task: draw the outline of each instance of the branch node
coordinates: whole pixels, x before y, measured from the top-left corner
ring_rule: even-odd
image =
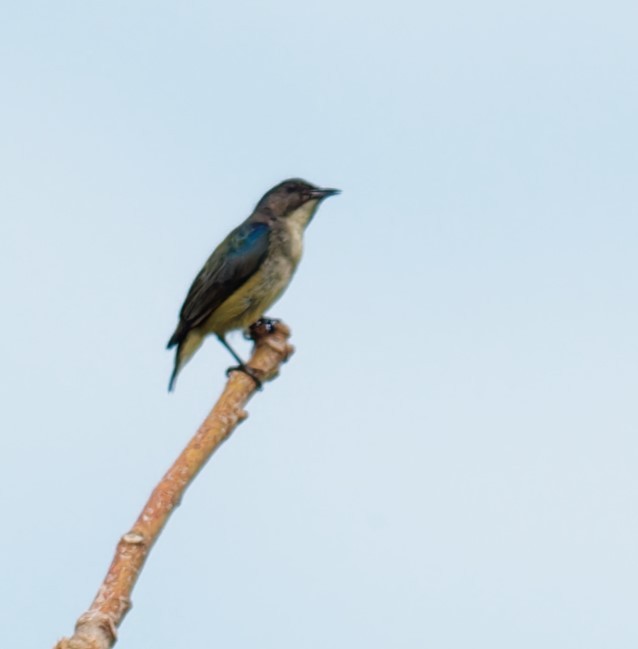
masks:
[[[132,531],[131,531],[123,536],[121,540],[125,543],[133,545],[141,545],[145,543],[146,539],[142,534]]]
[[[74,636],[69,639],[64,639],[59,642],[55,649],[98,649],[104,646],[112,647],[117,640],[117,631],[115,623],[111,616],[97,611],[86,611],[77,621]],[[130,609],[130,602],[127,602],[124,611]]]

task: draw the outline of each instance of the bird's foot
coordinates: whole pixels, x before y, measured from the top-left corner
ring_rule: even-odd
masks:
[[[239,365],[230,367],[226,370],[226,375],[229,376],[231,372],[238,371],[242,372],[252,378],[255,383],[258,390],[263,390],[263,385],[258,375],[258,370],[252,368],[244,364]]]
[[[262,317],[250,326],[245,334],[245,338],[255,341],[258,338],[267,334],[272,333],[275,329],[277,324],[281,322],[281,319]]]

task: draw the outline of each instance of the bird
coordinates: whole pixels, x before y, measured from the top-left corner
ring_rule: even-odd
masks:
[[[168,350],[176,346],[174,366],[169,383],[169,391],[173,391],[178,374],[201,346],[206,336],[214,334],[239,364],[227,371],[240,370],[251,376],[260,388],[261,384],[258,378],[226,341],[226,334],[231,331],[246,328],[263,317],[265,313],[287,288],[299,263],[303,248],[303,234],[323,200],[340,193],[337,189],[319,187],[299,178],[292,178],[283,181],[266,192],[246,220],[228,234],[212,253],[192,283],[180,311],[178,324],[167,345]]]

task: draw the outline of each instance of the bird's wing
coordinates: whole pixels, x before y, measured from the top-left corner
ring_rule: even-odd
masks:
[[[180,322],[168,344],[169,348],[181,342],[190,330],[206,321],[211,314],[258,270],[268,251],[270,228],[267,224],[259,222],[246,222],[231,232],[224,242],[217,247],[193,282],[180,312]]]

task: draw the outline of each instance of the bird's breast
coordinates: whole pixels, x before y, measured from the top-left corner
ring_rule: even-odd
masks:
[[[312,200],[305,203],[290,214],[284,219],[283,224],[282,233],[286,251],[295,268],[299,262],[303,251],[303,236],[305,229],[316,211],[318,206],[318,200]]]
[[[288,236],[287,247],[287,251],[290,261],[295,268],[300,261],[303,251],[303,231],[297,231],[297,229],[292,229]]]

